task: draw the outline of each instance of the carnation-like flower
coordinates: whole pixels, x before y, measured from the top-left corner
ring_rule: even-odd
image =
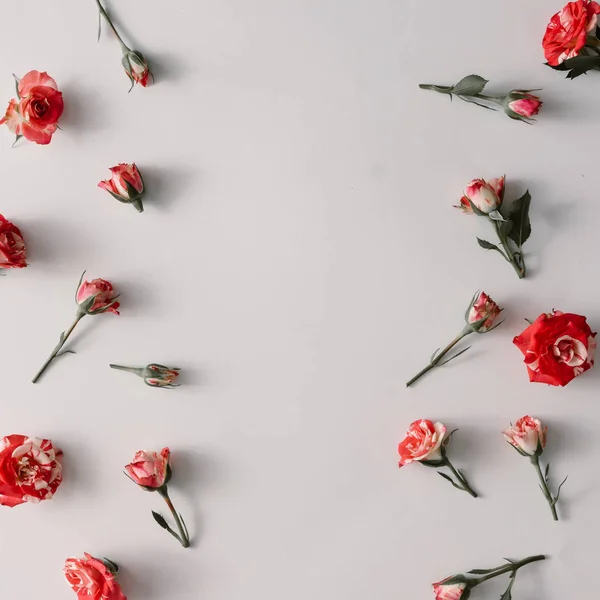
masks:
[[[26,502],[36,503],[45,500],[51,499],[62,481],[62,467],[60,461],[63,453],[47,439],[32,438],[22,435],[15,434],[3,437],[0,441],[0,504],[6,506],[13,507]]]
[[[17,268],[23,268],[27,266],[26,257],[26,247],[23,237],[19,228],[9,221],[0,213],[0,269]]]
[[[442,477],[450,482],[453,486],[467,492],[476,499],[477,495],[472,489],[463,473],[455,468],[447,457],[446,447],[453,433],[446,435],[447,431],[446,426],[440,422],[433,422],[423,418],[412,423],[406,433],[405,438],[398,444],[398,452],[400,456],[399,467],[402,467],[413,462],[418,462],[426,466],[438,468],[443,467],[448,467],[455,479],[442,472],[438,472]]]
[[[76,594],[79,600],[128,600],[123,593],[119,584],[115,579],[118,572],[118,566],[113,562],[106,559],[97,559],[85,552],[83,558],[69,558],[65,561],[64,572],[66,580]]]

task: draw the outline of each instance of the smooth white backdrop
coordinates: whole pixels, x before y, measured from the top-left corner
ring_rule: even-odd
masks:
[[[154,69],[157,85],[128,93],[118,45],[105,29],[98,44],[95,1],[11,3],[0,23],[0,96],[5,104],[15,93],[11,74],[46,69],[58,82],[65,99],[64,119],[50,146],[16,145],[6,127],[0,134],[0,212],[23,228],[31,265],[0,280],[2,393],[0,433],[49,437],[64,450],[64,481],[52,502],[0,509],[0,596],[72,599],[61,571],[65,558],[88,552],[119,562],[123,589],[131,600],[333,599],[390,600],[430,597],[430,583],[452,573],[500,564],[502,558],[547,553],[552,560],[523,570],[514,590],[518,600],[580,598],[595,585],[600,409],[600,370],[589,372],[562,390],[529,383],[513,339],[529,319],[553,308],[585,314],[595,329],[600,327],[598,263],[600,75],[594,73],[572,82],[545,66],[540,42],[549,18],[563,2],[507,0],[489,5],[476,0],[312,0],[198,1],[114,0],[107,4],[130,44],[146,54]],[[477,247],[475,235],[488,233],[480,223],[451,209],[470,178],[508,176],[508,199],[531,190],[533,234],[526,246],[530,277],[519,282],[508,264]],[[450,454],[482,496],[475,501],[418,464],[398,471],[396,446],[410,422],[424,416],[460,429],[451,442]],[[187,519],[195,543],[185,551],[152,521],[150,509],[164,511],[160,497],[138,490],[121,472],[136,450],[166,446],[173,451],[172,497]],[[541,86],[545,107],[534,127],[417,88],[420,82],[450,84],[472,72],[490,79],[489,93]],[[499,431],[527,412],[547,421],[554,485],[568,473],[558,523],[553,523],[530,464],[505,444]],[[476,289],[483,288],[505,308],[506,322],[497,331],[476,338],[469,353],[406,390],[403,383],[462,328],[462,312]],[[29,382],[74,315],[73,291],[82,270],[112,281],[122,294],[122,313],[85,319],[70,344],[78,353],[58,360],[36,387]],[[146,211],[140,215],[95,187],[110,165],[136,161],[147,183]],[[109,362],[138,365],[154,361],[183,367],[183,385],[178,391],[151,390],[134,376],[109,370]],[[474,598],[499,597],[502,585],[478,591]]]

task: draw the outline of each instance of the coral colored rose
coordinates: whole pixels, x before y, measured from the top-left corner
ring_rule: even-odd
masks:
[[[487,181],[480,179],[472,180],[468,185],[460,201],[460,205],[456,205],[455,208],[459,208],[466,214],[473,214],[472,204],[481,212],[487,214],[498,209],[501,204],[504,194],[505,176],[498,178],[494,178]]]
[[[467,321],[474,331],[480,333],[484,333],[490,330],[493,326],[502,309],[484,292],[479,292],[472,303],[467,316]]]
[[[143,211],[142,198],[144,191],[144,185],[142,177],[135,163],[133,164],[120,163],[116,166],[109,168],[112,174],[111,178],[100,182],[98,186],[107,191],[116,199],[125,203],[133,203],[139,213]]]
[[[529,119],[538,114],[543,104],[540,98],[528,92],[516,90],[514,90],[505,98],[505,110],[510,117],[515,118],[520,118]]]
[[[442,459],[442,453],[441,448],[446,432],[446,426],[439,422],[434,423],[429,420],[420,419],[412,423],[406,433],[406,438],[398,445],[398,452],[400,456],[399,467],[409,464],[414,461],[435,462],[440,462]]]
[[[85,553],[83,558],[69,558],[65,561],[64,572],[66,578],[69,584],[76,593],[78,598],[82,600],[127,600],[114,576],[113,572],[108,568],[104,562]]]
[[[543,426],[540,420],[529,416],[524,416],[518,420],[512,427],[503,432],[506,441],[516,448],[521,454],[529,456],[538,456],[542,454],[546,444],[547,427]]]
[[[170,452],[169,448],[165,447],[159,453],[152,451],[147,451],[141,450],[136,453],[132,462],[124,467],[127,473],[135,483],[143,487],[154,489],[161,488],[167,483],[170,471],[169,464]]]
[[[546,60],[550,66],[558,66],[566,60],[578,56],[586,41],[587,35],[596,28],[600,6],[596,1],[580,0],[574,2],[570,2],[560,11],[552,17],[545,34],[542,43]]]
[[[36,143],[44,145],[50,143],[52,137],[58,126],[58,122],[63,112],[64,106],[62,94],[58,89],[56,82],[44,72],[33,71],[26,74],[18,83],[19,100],[11,99],[4,118],[0,121],[0,125],[7,124],[10,130],[18,136],[23,136],[27,139]]]
[[[591,368],[594,364],[595,340],[596,332],[592,332],[584,316],[556,311],[542,314],[518,336],[512,341],[523,353],[528,370],[530,381],[545,383],[555,386],[564,386],[577,376]]]
[[[105,280],[98,278],[90,282],[84,281],[80,284],[76,294],[76,300],[81,309],[87,314],[97,314],[103,312],[111,312],[115,314],[119,314],[118,309],[120,305],[119,302],[115,302],[115,297],[113,293],[113,287],[111,283]]]
[[[46,439],[31,438],[21,435],[10,435],[3,438],[0,442],[0,504],[12,507],[27,502],[37,503],[43,500],[51,499],[62,480],[62,468],[59,460],[63,453],[54,447],[51,441]]]
[[[465,578],[461,576],[454,576],[432,585],[435,598],[435,600],[467,600],[469,597],[471,592]]]
[[[4,216],[0,214],[0,268],[22,268],[27,266],[26,257],[26,247],[21,232],[14,224],[7,220]]]

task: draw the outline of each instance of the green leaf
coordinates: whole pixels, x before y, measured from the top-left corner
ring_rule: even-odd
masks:
[[[563,71],[569,71],[566,78],[573,79],[585,73],[590,70],[595,70],[600,68],[600,56],[586,56],[580,55],[563,61],[560,65],[552,66],[553,69]]]
[[[478,241],[479,246],[487,250],[495,250],[500,252],[500,250],[497,245],[491,243],[485,240],[483,240],[479,238],[477,238],[477,243]]]
[[[502,240],[506,240],[511,230],[512,230],[513,224],[512,220],[508,219],[498,224],[498,233]]]
[[[453,479],[444,473],[440,472],[438,472],[439,475],[448,481],[456,488],[464,491],[462,487],[457,484]]]
[[[458,83],[453,86],[452,91],[455,94],[461,96],[474,96],[481,93],[488,82],[487,80],[480,76],[472,74],[461,79]]]
[[[548,463],[545,469],[544,478],[545,481],[548,482],[548,478],[550,469],[550,463]]]
[[[494,568],[496,569],[474,569],[468,572],[470,574],[479,575],[488,574],[493,572],[497,570],[499,570],[499,568]]]
[[[513,225],[508,235],[517,245],[520,250],[531,234],[531,226],[529,216],[531,197],[527,189],[524,195],[514,201],[509,210],[509,219],[512,221]]]
[[[164,517],[158,513],[152,510],[152,514],[155,520],[159,525],[161,527],[164,529],[169,529],[169,527]]]
[[[439,364],[438,366],[441,366],[445,365],[456,358],[457,358],[464,353],[469,350],[471,346],[468,346],[453,356],[447,359],[440,363]]]

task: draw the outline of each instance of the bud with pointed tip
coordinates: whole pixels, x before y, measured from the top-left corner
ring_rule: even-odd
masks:
[[[505,98],[503,103],[506,114],[513,119],[526,121],[539,113],[543,103],[540,98],[532,94],[526,90],[512,90]]]
[[[129,367],[113,364],[108,365],[113,369],[127,371],[135,374],[143,378],[145,383],[152,387],[158,387],[172,389],[180,385],[173,383],[179,375],[180,368],[172,368],[156,363],[152,363],[143,368]]]
[[[138,84],[143,87],[147,87],[149,78],[151,75],[147,61],[141,52],[133,50],[130,50],[123,53],[122,64],[133,86],[134,84]]]
[[[76,300],[80,310],[83,314],[92,315],[96,315],[105,312],[111,312],[115,314],[119,314],[118,310],[120,303],[116,301],[117,296],[113,295],[113,287],[111,283],[105,280],[98,278],[90,282],[84,281],[80,282],[76,295]]]
[[[123,203],[132,204],[138,212],[143,212],[143,208],[142,199],[145,192],[144,183],[140,172],[135,163],[130,164],[124,163],[120,163],[110,168],[112,174],[110,179],[101,181],[97,186],[109,192],[114,198]]]
[[[474,297],[467,311],[465,320],[473,332],[480,333],[484,333],[489,331],[494,328],[494,324],[497,318],[500,314],[502,310],[485,292],[478,292]]]

